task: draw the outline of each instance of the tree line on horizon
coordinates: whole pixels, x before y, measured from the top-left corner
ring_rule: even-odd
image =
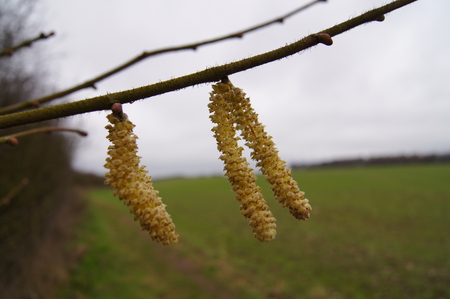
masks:
[[[384,156],[378,156],[367,158],[340,159],[327,162],[314,163],[310,164],[306,163],[293,163],[291,166],[292,169],[310,168],[331,167],[354,166],[384,165],[396,165],[411,164],[434,163],[446,163],[450,162],[450,153],[446,153],[442,154],[414,155],[406,155]]]

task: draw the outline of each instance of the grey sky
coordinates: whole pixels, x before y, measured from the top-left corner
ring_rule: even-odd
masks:
[[[390,154],[412,154],[450,151],[450,59],[448,54],[450,35],[446,31],[450,26],[450,2],[446,0],[420,0],[388,15],[383,23],[373,22],[335,37],[332,47],[321,45],[285,59],[231,76],[230,80],[245,91],[280,151],[280,157],[288,162],[310,162],[342,158]],[[58,35],[44,43],[51,49],[57,85],[62,89],[87,80],[145,51],[199,41],[244,29],[284,14],[307,2],[301,1],[213,1],[209,0],[181,1],[42,0],[39,10],[44,19],[44,30],[54,30]],[[152,176],[219,174],[223,170],[212,134],[207,105],[211,86],[206,84],[125,105],[124,110],[136,126],[135,132],[139,137],[140,156]],[[332,0],[319,4],[280,23],[246,35],[241,39],[234,39],[201,47],[196,51],[184,51],[156,56],[99,83],[96,90],[86,90],[72,94],[68,99],[76,100],[145,85],[202,70],[207,67],[237,60],[279,47],[336,24],[371,8],[381,6],[387,1]],[[90,136],[79,141],[74,165],[81,170],[102,173],[108,142],[105,137],[106,112],[96,112],[71,118],[69,124],[87,130]]]

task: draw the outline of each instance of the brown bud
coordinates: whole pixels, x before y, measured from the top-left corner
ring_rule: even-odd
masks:
[[[381,22],[385,20],[385,16],[383,15],[378,16],[375,20]]]
[[[326,33],[321,33],[317,35],[317,41],[320,43],[322,43],[329,46],[333,44],[333,41],[330,35]]]
[[[18,139],[15,137],[10,137],[6,142],[8,145],[13,146],[17,146],[19,143]]]
[[[112,112],[116,114],[121,114],[123,112],[121,103],[114,103],[111,107]]]
[[[34,101],[30,103],[31,106],[35,108],[41,107],[39,106],[41,105],[40,102],[36,101]]]
[[[123,114],[122,105],[121,103],[114,103],[111,107],[111,109],[113,113],[116,117],[120,119],[121,122],[125,121],[127,118],[127,116],[124,112]]]

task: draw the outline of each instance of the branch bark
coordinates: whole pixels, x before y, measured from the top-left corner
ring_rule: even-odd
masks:
[[[195,85],[204,83],[220,81],[223,77],[289,56],[316,45],[321,41],[319,37],[322,32],[333,37],[365,23],[373,21],[382,21],[385,14],[418,0],[397,0],[375,9],[373,9],[361,15],[322,31],[308,36],[298,41],[275,50],[227,64],[207,69],[203,71],[142,87],[96,97],[84,100],[21,112],[8,115],[0,116],[0,129],[31,123],[75,115],[95,111],[110,109],[112,104],[117,103],[128,103]]]

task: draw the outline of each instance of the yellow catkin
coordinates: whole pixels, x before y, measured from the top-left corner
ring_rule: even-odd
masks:
[[[135,220],[139,220],[141,226],[143,230],[148,231],[152,239],[165,245],[169,245],[178,241],[178,236],[175,232],[175,227],[170,216],[165,209],[166,205],[162,203],[157,191],[153,188],[150,175],[148,176],[144,166],[139,166],[140,158],[137,154],[137,146],[136,142],[137,136],[133,134],[134,125],[128,120],[125,113],[121,119],[113,113],[106,116],[111,124],[106,126],[109,132],[107,138],[114,144],[108,147],[108,157],[104,166],[110,171],[105,174],[105,183],[111,185],[114,190],[114,195],[118,196],[128,206],[130,206],[130,211],[135,215]]]
[[[290,169],[287,168],[286,162],[280,159],[276,148],[271,136],[266,133],[263,126],[258,120],[258,115],[251,106],[250,100],[240,88],[237,88],[229,82],[220,84],[229,86],[230,91],[227,100],[233,107],[233,112],[237,126],[236,128],[241,131],[241,135],[246,141],[246,145],[252,150],[251,157],[258,163],[256,164],[265,176],[273,191],[276,199],[285,207],[289,209],[290,213],[296,218],[301,220],[305,220],[310,217],[311,206],[305,197],[305,193],[299,189],[296,181],[292,178]]]
[[[211,93],[210,102],[208,106],[211,113],[210,118],[212,122],[216,124],[212,130],[217,141],[217,148],[223,154],[219,157],[225,164],[224,169],[237,199],[242,205],[240,206],[241,214],[250,220],[249,225],[252,227],[255,238],[262,242],[267,242],[275,238],[276,232],[276,227],[275,220],[260,192],[261,189],[256,185],[256,177],[245,158],[241,156],[243,148],[238,146],[238,138],[234,126],[234,117],[231,111],[232,107],[227,101],[229,87],[220,83],[214,85]]]

